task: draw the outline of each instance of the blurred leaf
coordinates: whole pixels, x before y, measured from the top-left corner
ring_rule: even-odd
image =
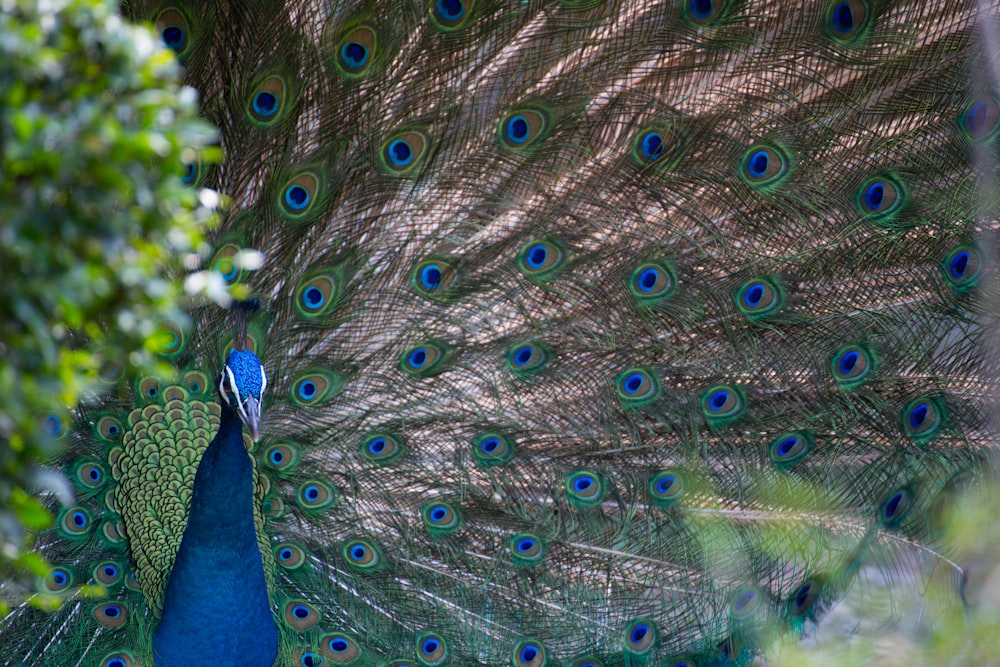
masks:
[[[101,389],[99,369],[111,364],[130,374],[156,372],[158,347],[147,342],[161,321],[187,322],[178,302],[182,295],[183,257],[204,252],[203,233],[213,214],[199,204],[199,192],[180,183],[184,155],[198,155],[214,138],[214,130],[198,119],[196,96],[181,86],[177,62],[152,31],[121,19],[118,4],[109,0],[4,0],[0,14],[0,260],[5,285],[0,297],[0,577],[36,569],[36,563],[19,557],[27,529],[40,530],[50,525],[56,497],[47,493],[40,503],[27,493],[33,468],[67,446],[77,402]]]

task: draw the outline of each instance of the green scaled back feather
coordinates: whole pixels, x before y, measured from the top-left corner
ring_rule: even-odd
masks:
[[[808,632],[869,567],[919,580],[935,567],[951,572],[954,596],[937,602],[954,615],[963,603],[941,518],[965,488],[990,475],[997,440],[987,418],[998,366],[985,338],[998,321],[990,300],[997,221],[994,189],[1000,96],[984,81],[1000,6],[994,2],[724,0],[620,3],[453,0],[334,3],[134,3],[129,15],[152,22],[183,63],[207,117],[220,128],[223,161],[197,178],[231,200],[206,267],[263,300],[248,337],[269,374],[260,441],[252,444],[259,541],[281,643],[277,665],[748,665],[777,638]],[[125,378],[76,413],[67,455],[51,463],[74,481],[78,505],[60,509],[56,527],[37,536],[37,547],[55,567],[38,592],[65,601],[54,614],[22,605],[0,623],[3,664],[154,665],[150,642],[186,519],[194,472],[219,420],[214,383],[233,333],[225,313],[203,306],[191,313],[194,326],[163,352],[178,372],[171,384]],[[265,253],[261,269],[245,270],[234,259],[244,247]]]

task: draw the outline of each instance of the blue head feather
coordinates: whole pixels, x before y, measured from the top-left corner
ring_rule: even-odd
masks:
[[[255,442],[259,437],[260,404],[267,385],[267,378],[260,360],[251,350],[232,350],[229,354],[220,379],[219,388],[221,396],[240,417],[249,430],[251,437]]]

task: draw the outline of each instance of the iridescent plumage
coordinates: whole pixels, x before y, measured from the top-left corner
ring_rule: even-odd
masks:
[[[916,572],[945,560],[941,518],[961,489],[987,474],[996,439],[986,418],[998,368],[985,338],[997,320],[985,297],[994,279],[996,141],[1000,112],[984,47],[996,26],[997,3],[848,0],[813,2],[755,0],[611,3],[459,0],[332,4],[291,0],[279,3],[167,3],[130,10],[156,24],[221,133],[222,163],[190,165],[186,178],[230,197],[209,267],[263,301],[242,342],[262,359],[268,386],[248,404],[242,388],[228,406],[262,415],[245,480],[271,610],[279,633],[277,665],[359,664],[488,665],[747,664],[774,636],[801,632],[843,596],[864,564]],[[57,568],[44,587],[70,599],[53,617],[22,607],[0,625],[1,657],[56,664],[149,665],[166,580],[175,562],[200,456],[215,436],[221,408],[204,395],[232,340],[230,315],[208,305],[195,310],[183,348],[168,355],[179,370],[175,386],[141,379],[80,410],[69,455],[56,463],[75,476],[80,501],[38,545]],[[104,584],[113,603],[88,601],[72,591],[91,580]],[[221,643],[206,662],[241,666],[237,650]],[[113,626],[90,610],[111,603],[128,612]],[[241,247],[266,254],[258,271],[240,267]],[[193,615],[224,636],[224,621]],[[233,624],[251,613],[235,604]]]

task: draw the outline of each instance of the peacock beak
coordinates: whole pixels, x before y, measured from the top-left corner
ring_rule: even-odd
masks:
[[[260,423],[260,404],[259,400],[250,395],[243,403],[243,410],[241,410],[241,415],[253,442],[257,442],[260,437],[259,425]]]

